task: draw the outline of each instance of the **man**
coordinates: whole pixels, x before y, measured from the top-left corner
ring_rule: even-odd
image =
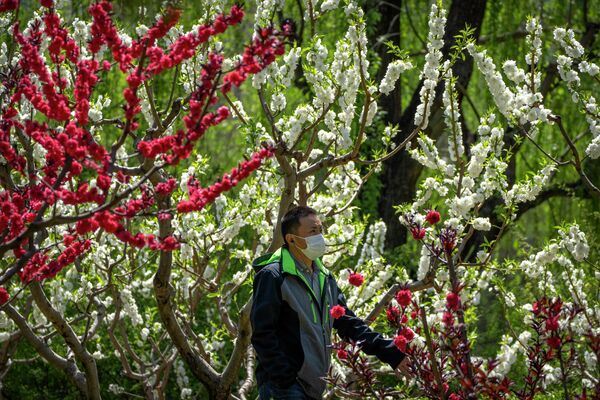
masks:
[[[256,272],[253,290],[253,306],[251,312],[252,340],[258,359],[256,375],[259,388],[259,399],[266,400],[271,398],[292,400],[309,399],[320,399],[326,387],[325,377],[330,366],[331,342],[331,329],[335,328],[342,338],[362,341],[362,351],[375,356],[395,369],[405,370],[404,354],[397,349],[392,340],[386,340],[379,334],[373,331],[346,306],[345,299],[332,275],[323,265],[320,259],[326,251],[326,244],[322,234],[321,222],[314,209],[301,205],[290,210],[283,218],[281,228],[285,245],[274,253],[261,256],[252,263]],[[330,309],[337,305],[343,306],[346,314],[335,320],[330,314]]]

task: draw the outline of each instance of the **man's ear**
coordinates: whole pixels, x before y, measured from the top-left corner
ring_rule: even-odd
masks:
[[[289,233],[285,235],[285,241],[288,243],[294,243],[294,235],[293,235]]]
[[[307,247],[305,239],[303,237],[292,234],[288,234],[291,238],[288,239],[288,242],[293,243],[297,248],[304,249]]]

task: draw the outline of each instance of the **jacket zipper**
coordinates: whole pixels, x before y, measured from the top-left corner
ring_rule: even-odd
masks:
[[[325,329],[323,325],[323,316],[325,311],[324,307],[318,307],[318,303],[316,301],[316,296],[311,288],[305,278],[300,275],[294,275],[302,281],[308,290],[308,296],[311,302],[311,307],[313,311],[313,316],[315,324],[317,322],[315,317],[314,312],[315,303],[317,303],[317,307],[319,310],[320,314],[321,328],[323,340],[323,344],[325,352],[327,353],[327,341]],[[327,281],[323,288],[321,295],[322,304],[325,305],[325,290],[330,288]],[[328,324],[328,315],[325,316],[327,322]],[[329,279],[327,276],[327,280]]]

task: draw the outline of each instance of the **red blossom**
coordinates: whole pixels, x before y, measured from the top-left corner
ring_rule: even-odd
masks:
[[[444,249],[447,253],[451,253],[456,246],[457,238],[457,233],[455,229],[451,228],[443,228],[440,233],[440,240]]]
[[[454,323],[454,318],[452,314],[452,313],[446,311],[446,312],[443,313],[442,320],[443,324],[448,327],[453,325]]]
[[[63,237],[63,243],[65,246],[69,246],[74,241],[76,237],[74,235],[66,234]]]
[[[561,341],[560,337],[556,336],[552,336],[548,338],[547,337],[546,342],[550,348],[555,349],[559,348],[561,345]]]
[[[424,228],[417,226],[410,228],[410,231],[412,235],[415,240],[420,240],[424,238],[426,233],[426,231]]]
[[[170,213],[166,212],[160,212],[158,215],[158,219],[161,221],[169,220],[173,217],[172,216]]]
[[[352,272],[349,276],[348,281],[351,285],[358,287],[362,285],[364,281],[364,276],[360,273],[356,272]]]
[[[4,12],[11,11],[17,9],[19,5],[19,1],[17,0],[0,0],[0,12]]]
[[[459,309],[461,301],[460,300],[460,296],[457,294],[453,292],[449,292],[446,297],[446,305],[449,310],[451,310],[455,311]]]
[[[169,194],[176,188],[177,182],[174,178],[171,178],[165,182],[161,182],[156,185],[155,188],[155,192],[160,195],[164,196]]]
[[[397,322],[399,318],[400,314],[400,310],[399,308],[395,306],[389,305],[387,309],[386,310],[386,316],[389,322]]]
[[[438,211],[434,210],[429,210],[425,218],[428,223],[432,225],[433,225],[439,222],[440,220],[440,214]]]
[[[532,308],[532,312],[535,314],[533,315],[537,315],[539,314],[541,310],[540,303],[536,301],[533,305]]]
[[[407,338],[401,335],[398,335],[394,337],[393,341],[396,347],[402,352],[406,352],[406,349],[408,342]]]
[[[111,177],[108,176],[100,173],[96,179],[96,185],[103,190],[107,191],[110,187],[111,181]]]
[[[410,290],[406,289],[405,290],[401,290],[396,293],[395,297],[397,302],[404,308],[410,305],[412,298],[412,294]]]
[[[70,117],[70,109],[68,105],[68,100],[65,95],[56,91],[56,88],[61,86],[53,78],[44,60],[40,54],[39,42],[41,39],[41,32],[38,26],[33,26],[26,38],[19,30],[17,23],[13,29],[13,34],[17,42],[21,47],[21,57],[19,64],[23,71],[22,77],[18,83],[17,88],[10,100],[15,103],[24,95],[33,105],[38,110],[49,118],[59,121],[67,121]],[[30,72],[36,75],[41,84],[42,93],[38,90],[37,86],[33,84],[29,76]],[[55,62],[61,61],[55,58]]]
[[[6,289],[4,287],[0,287],[0,306],[1,306],[8,302],[10,298],[10,296]]]
[[[548,318],[545,323],[545,326],[548,331],[554,331],[558,330],[559,327],[559,323],[558,322],[559,316],[557,315],[558,316]]]
[[[87,233],[95,231],[98,227],[99,226],[95,219],[93,218],[86,218],[88,219],[84,219],[77,222],[75,228],[76,232],[80,235],[83,235]]]
[[[399,334],[402,336],[404,336],[408,342],[412,341],[415,335],[411,328],[406,327],[402,329]]]
[[[168,237],[163,238],[157,248],[163,251],[172,251],[180,248],[180,244],[175,237],[171,236],[166,236]]]
[[[339,359],[343,360],[348,358],[348,352],[346,350],[342,349],[338,349],[337,351],[337,355]]]
[[[337,319],[345,315],[345,308],[339,305],[334,305],[330,310],[330,315],[335,319]]]

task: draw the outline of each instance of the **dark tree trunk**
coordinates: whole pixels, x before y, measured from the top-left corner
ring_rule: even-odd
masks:
[[[393,206],[412,201],[416,192],[416,183],[421,171],[422,167],[405,152],[401,152],[385,162],[381,179],[383,187],[379,203],[380,216],[387,226],[386,248],[394,248],[406,242],[407,231],[400,223],[394,210]],[[475,38],[479,37],[485,12],[486,0],[453,0],[448,14],[445,37],[445,44],[441,52],[446,56],[455,42],[454,37],[468,25],[475,28]],[[395,140],[397,144],[403,141],[414,128],[413,120],[416,109],[419,103],[419,93],[422,83],[421,81],[413,93],[410,104],[402,111],[400,101],[403,88],[400,84],[393,93],[382,99],[381,106],[387,113],[385,122],[399,125],[400,131]],[[391,29],[395,28],[394,20],[397,24],[402,3],[398,1],[399,7],[393,7],[388,3],[380,3],[378,7],[382,14],[382,19],[377,36],[389,34]],[[442,84],[437,87],[436,98],[432,105],[430,126],[427,133],[433,137],[439,137],[443,129],[441,122],[441,102]],[[454,75],[458,77],[458,87],[467,88],[472,72],[472,61],[469,57],[465,61],[459,60],[453,68]],[[382,60],[381,70],[383,74],[392,58],[381,45],[380,50]],[[462,99],[462,95],[459,90],[458,100],[460,105]]]

